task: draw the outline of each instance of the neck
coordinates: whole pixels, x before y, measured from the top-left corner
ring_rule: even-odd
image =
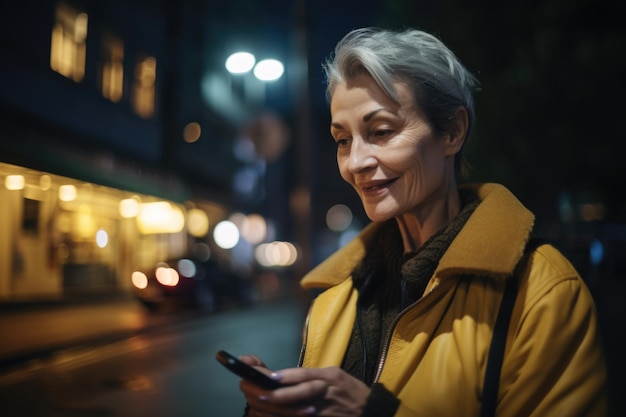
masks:
[[[461,206],[460,197],[455,183],[453,187],[449,187],[435,194],[422,204],[413,212],[403,214],[395,218],[397,222],[402,238],[405,253],[413,252],[420,248],[427,240],[444,227],[459,213]]]

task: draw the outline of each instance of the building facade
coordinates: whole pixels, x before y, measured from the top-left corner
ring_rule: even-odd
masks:
[[[193,66],[193,28],[185,25],[189,2],[112,0],[107,2],[49,1],[10,2],[2,6],[0,85],[0,233],[0,302],[129,291],[131,269],[186,253],[195,241],[208,240],[209,232],[201,236],[192,236],[186,217],[190,209],[201,209],[213,226],[228,214],[230,178],[235,167],[227,147],[218,143],[201,149],[189,139],[186,146],[198,148],[181,152],[179,143],[185,142],[185,126],[193,122],[199,126],[208,120],[218,139],[232,136],[230,123],[208,113],[195,120],[182,113],[188,85],[196,83],[200,69]],[[165,208],[155,221],[140,216],[155,204]]]

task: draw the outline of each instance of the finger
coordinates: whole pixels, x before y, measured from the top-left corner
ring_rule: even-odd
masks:
[[[266,397],[273,393],[271,392],[273,391],[264,389],[258,385],[245,379],[241,379],[239,383],[239,387],[242,392],[247,396],[254,397],[259,397],[264,396]]]
[[[258,356],[254,355],[242,355],[238,357],[238,359],[247,364],[253,366],[259,366],[267,368],[267,367],[264,363]]]
[[[259,413],[263,412],[273,416],[300,416],[315,415],[320,405],[324,402],[324,398],[329,388],[328,384],[320,380],[310,381],[296,385],[272,390],[265,390],[243,379],[240,383],[240,389],[244,394],[247,402],[250,407]]]
[[[308,368],[301,367],[297,368],[288,368],[276,371],[271,374],[273,378],[285,384],[296,384],[308,381],[317,380],[321,380],[332,385],[341,379],[344,373],[345,372],[336,367],[318,368]]]
[[[292,385],[262,393],[254,392],[257,394],[264,400],[274,404],[287,405],[298,405],[314,403],[324,398],[330,386],[325,381],[319,380],[302,382],[298,384]]]

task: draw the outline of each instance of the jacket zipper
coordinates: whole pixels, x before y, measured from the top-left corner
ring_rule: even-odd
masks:
[[[392,322],[386,334],[385,341],[382,347],[380,356],[375,376],[374,377],[373,382],[377,382],[379,380],[386,357],[393,333],[398,322],[406,313],[416,307],[417,305],[436,291],[441,289],[443,285],[439,284],[421,298],[408,306],[397,315]],[[308,311],[303,328],[303,342],[300,351],[298,361],[298,365],[300,368],[303,364],[305,351],[307,347],[310,319],[313,305],[312,304]],[[460,279],[457,283],[457,288],[460,281]]]
[[[301,367],[303,363],[304,357],[304,355],[306,348],[308,340],[308,335],[309,325],[312,308],[312,303],[307,313],[305,321],[303,328],[303,332],[302,336],[303,340],[299,355],[298,362],[298,367]],[[315,301],[314,299],[313,304]]]
[[[441,288],[442,284],[439,284],[421,298],[409,305],[395,316],[386,333],[385,342],[382,347],[376,373],[373,380],[374,383],[378,381],[381,375],[391,341],[395,328],[402,317],[411,310],[415,308],[418,304],[428,297],[432,297],[433,292]],[[456,291],[461,280],[458,280],[454,291]],[[454,294],[451,298],[450,304],[454,298]],[[441,316],[443,320],[445,314]]]

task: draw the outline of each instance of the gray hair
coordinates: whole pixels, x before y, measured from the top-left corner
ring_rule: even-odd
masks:
[[[433,35],[417,30],[392,31],[375,28],[362,28],[351,31],[339,41],[332,55],[323,64],[327,85],[326,94],[329,101],[339,83],[352,79],[363,73],[369,73],[387,95],[397,102],[398,96],[394,86],[394,82],[405,82],[413,89],[416,103],[424,112],[434,131],[440,135],[447,132],[458,109],[462,106],[467,111],[469,123],[465,139],[469,138],[475,119],[473,92],[478,86],[478,81],[461,63],[451,50]],[[458,171],[465,174],[466,164],[459,151],[455,163]]]

